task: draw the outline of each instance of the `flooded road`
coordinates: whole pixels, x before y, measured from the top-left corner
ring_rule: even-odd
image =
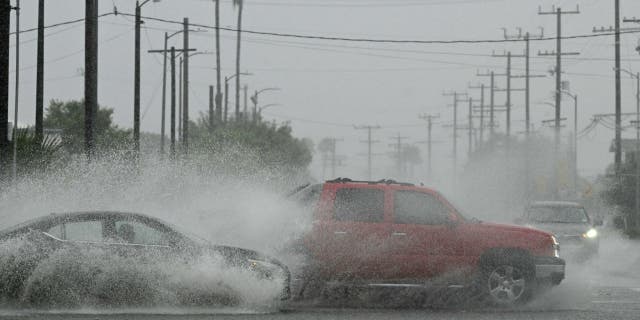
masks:
[[[527,305],[512,310],[476,307],[460,307],[456,305],[435,306],[426,304],[421,307],[382,307],[378,304],[343,304],[339,307],[325,302],[303,302],[289,303],[273,309],[256,309],[248,307],[228,308],[166,308],[101,310],[87,309],[47,311],[37,310],[19,310],[5,309],[0,312],[0,319],[403,319],[636,319],[640,309],[640,277],[636,268],[632,267],[639,262],[637,254],[640,242],[623,239],[616,235],[610,235],[603,239],[600,255],[586,262],[568,264],[567,277],[561,285],[542,295]],[[622,256],[621,252],[629,253]]]

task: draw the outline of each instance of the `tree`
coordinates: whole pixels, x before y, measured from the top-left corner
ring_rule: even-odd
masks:
[[[201,154],[215,156],[217,163],[223,162],[244,173],[260,170],[290,171],[305,170],[312,160],[312,143],[307,139],[300,139],[293,137],[291,127],[286,124],[279,125],[261,121],[255,123],[234,121],[225,126],[217,126],[210,131],[207,114],[201,114],[197,122],[191,122],[190,127],[193,144],[193,154]]]
[[[598,182],[604,184],[604,189],[600,195],[606,204],[617,208],[618,217],[617,226],[624,229],[629,235],[640,236],[640,220],[635,210],[635,203],[636,199],[635,194],[636,180],[637,178],[635,157],[627,157],[628,159],[621,164],[619,175],[615,175],[615,169],[612,165],[607,168],[605,176],[600,178]]]
[[[84,140],[84,101],[62,101],[52,100],[46,111],[44,122],[44,126],[49,129],[58,129],[62,130],[61,136],[64,149],[71,153],[77,154],[83,152]],[[131,134],[130,130],[124,130],[113,124],[112,121],[113,109],[104,107],[99,107],[96,115],[95,126],[96,152],[107,152],[127,147],[131,140]]]
[[[414,145],[406,145],[402,147],[401,153],[401,157],[403,169],[403,175],[413,176],[414,166],[422,163],[422,158],[420,153],[420,149]]]
[[[10,143],[11,148],[13,148],[13,143],[17,143],[17,173],[20,175],[41,170],[45,170],[62,158],[60,152],[62,146],[58,138],[53,135],[47,135],[41,136],[36,132],[26,128],[17,130],[16,136]]]

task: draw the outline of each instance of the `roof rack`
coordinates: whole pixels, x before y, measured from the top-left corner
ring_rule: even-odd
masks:
[[[329,180],[326,182],[333,183],[357,183],[378,184],[394,185],[409,186],[415,186],[415,184],[411,183],[404,182],[400,182],[390,179],[384,179],[376,181],[363,181],[353,180],[349,178],[344,178],[340,177],[333,180]]]

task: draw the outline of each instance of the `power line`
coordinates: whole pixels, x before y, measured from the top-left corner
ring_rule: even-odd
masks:
[[[53,24],[45,26],[44,28],[47,29],[78,23],[86,21],[85,20],[85,18],[80,18],[76,19]],[[21,34],[37,31],[39,29],[36,27],[32,28],[19,31],[20,35]],[[107,16],[113,15],[117,15],[119,13],[115,12],[107,12],[109,13],[105,13],[98,15],[98,18],[101,18]],[[10,32],[10,35],[14,35],[16,34],[15,30],[14,32]]]
[[[331,41],[359,42],[378,43],[407,44],[467,44],[490,43],[513,43],[524,42],[524,39],[495,39],[465,40],[461,39],[457,40],[427,40],[405,39],[380,39],[364,38],[336,37],[275,32],[260,31],[243,29],[239,30],[235,28],[225,27],[220,27],[217,29],[225,31],[276,37],[320,40]],[[560,37],[563,40],[574,39],[593,38],[614,35],[616,33],[599,33],[595,34],[585,34]],[[165,23],[176,24],[184,24],[180,21],[146,16],[141,17],[147,20]],[[217,28],[209,25],[190,23],[191,26],[214,30]],[[557,40],[558,37],[544,37],[542,38],[530,39],[530,41],[546,41]],[[621,32],[635,34],[640,33],[640,29]],[[121,15],[133,17],[133,14],[119,12]]]

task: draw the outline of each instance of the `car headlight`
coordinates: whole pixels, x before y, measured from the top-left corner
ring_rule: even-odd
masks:
[[[583,236],[581,237],[586,238],[592,239],[597,237],[598,235],[598,233],[596,229],[592,228],[585,233],[581,235]]]
[[[552,248],[553,256],[559,258],[559,254],[560,246],[555,236],[551,236],[552,240]]]
[[[265,261],[252,259],[247,259],[250,269],[256,272],[263,278],[269,279],[273,279],[275,275],[279,273],[280,268],[276,265]]]

